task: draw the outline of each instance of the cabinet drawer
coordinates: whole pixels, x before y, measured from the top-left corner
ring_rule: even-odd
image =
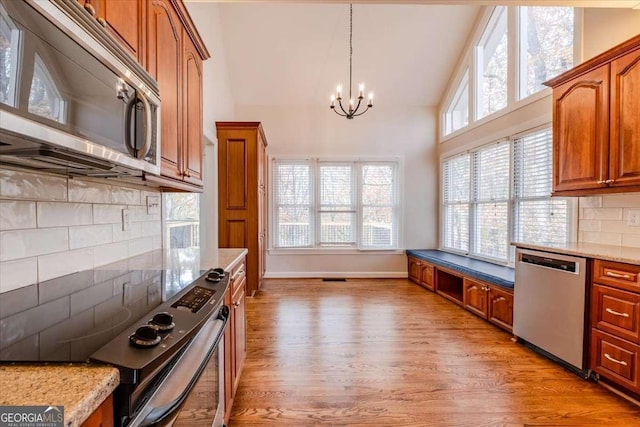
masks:
[[[602,376],[635,392],[640,391],[640,377],[638,371],[638,365],[640,361],[640,346],[625,340],[620,339],[596,329],[592,329],[591,365],[593,370]]]
[[[594,281],[602,284],[606,284],[619,289],[640,292],[640,266],[609,261],[599,260],[595,260],[594,265]]]
[[[244,260],[232,269],[230,280],[231,293],[234,294],[240,287],[243,282],[246,282],[246,266]]]
[[[592,326],[638,344],[640,344],[640,294],[633,293],[595,284],[592,293]]]

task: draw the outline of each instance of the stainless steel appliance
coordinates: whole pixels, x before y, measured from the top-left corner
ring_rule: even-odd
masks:
[[[585,374],[584,341],[585,333],[586,259],[577,257],[518,248],[516,253],[513,334],[535,349],[563,364],[579,374]]]
[[[196,425],[219,427],[223,425],[224,411],[224,336],[230,309],[222,303],[229,284],[229,274],[218,268],[206,272],[166,268],[161,250],[107,266],[70,275],[3,294],[0,303],[0,363],[39,362],[75,362],[107,364],[117,367],[120,372],[120,383],[114,392],[114,417],[116,426],[180,425],[195,420]],[[36,306],[29,306],[29,295],[36,295]]]
[[[0,163],[14,165],[61,174],[103,177],[140,176],[144,173],[159,174],[160,158],[160,102],[157,82],[132,58],[108,36],[104,29],[74,0],[0,0],[0,147]]]

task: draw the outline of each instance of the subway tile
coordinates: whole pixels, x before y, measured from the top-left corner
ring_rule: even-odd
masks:
[[[128,258],[128,245],[126,241],[123,242],[119,242],[101,245],[94,248],[94,266],[97,267],[113,263]]]
[[[122,231],[122,224],[112,224],[113,241],[117,242],[129,240],[141,237],[141,228],[140,223],[132,223],[128,231]]]
[[[72,203],[48,202],[37,202],[37,223],[39,228],[80,225],[91,225],[93,221],[92,204]]]
[[[150,221],[148,222],[140,222],[141,230],[141,237],[156,236],[161,235],[161,221]]]
[[[608,232],[626,234],[640,234],[640,227],[632,226],[627,225],[626,220],[621,221],[602,221],[602,230]]]
[[[0,347],[8,346],[39,332],[44,329],[69,317],[70,302],[69,298],[61,298],[16,314],[7,318],[0,320]]]
[[[122,210],[126,207],[122,205],[109,205],[93,204],[93,220],[94,224],[104,224],[115,223],[122,224]]]
[[[612,194],[603,196],[603,206],[606,208],[614,208],[618,207],[627,208],[640,208],[640,194]]]
[[[0,318],[6,318],[20,312],[36,306],[38,305],[38,288],[35,284],[7,292],[3,292],[0,296]]]
[[[45,229],[37,229],[6,231],[0,232],[0,261],[5,261],[53,253],[67,250],[69,246],[67,228],[49,228]]]
[[[4,230],[23,229],[36,228],[36,206],[35,202],[22,201],[0,200],[0,231]]]
[[[111,243],[113,238],[112,225],[108,224],[103,225],[93,225],[73,227],[69,227],[69,239],[70,249],[74,249],[92,246],[96,246]]]
[[[66,275],[41,282],[38,287],[39,291],[39,303],[42,304],[74,293],[94,285],[94,276],[92,270],[85,270],[79,272]]]
[[[72,316],[93,307],[99,303],[105,301],[113,296],[113,282],[110,280],[85,289],[70,296],[70,312]]]
[[[93,248],[84,248],[75,250],[40,256],[38,259],[38,270],[39,280],[43,281],[62,276],[76,272],[93,268]]]
[[[112,203],[120,204],[135,205],[141,205],[141,194],[140,190],[122,187],[112,187],[111,195]]]
[[[133,256],[145,253],[150,251],[153,249],[152,238],[150,237],[145,237],[128,241],[129,247],[129,256]]]
[[[622,236],[622,245],[625,246],[629,247],[640,248],[640,235],[638,234],[627,234]]]
[[[67,179],[31,172],[24,172],[4,169],[0,169],[0,197],[15,198],[19,198],[25,200],[67,201]]]
[[[580,220],[579,223],[579,230],[584,231],[601,231],[602,223],[602,221],[594,220]]]
[[[603,206],[603,203],[602,196],[589,196],[587,197],[580,197],[579,200],[579,207],[582,208],[599,208]]]
[[[600,244],[622,246],[622,235],[619,233],[593,232],[588,232],[584,231],[582,234],[582,241],[586,243],[595,243]]]
[[[102,184],[74,179],[70,179],[68,183],[68,198],[70,202],[97,203],[108,204],[112,202],[111,197],[111,185]]]
[[[38,334],[34,334],[7,347],[1,346],[0,357],[1,360],[12,360],[16,361],[20,360],[25,361],[30,361],[37,360],[39,354],[38,349],[39,345]]]
[[[622,208],[584,208],[583,211],[583,215],[582,219],[593,220],[622,220],[623,210]]]
[[[37,272],[38,271],[37,258],[33,257],[0,263],[0,294],[37,283],[38,279]]]
[[[130,213],[132,222],[138,222],[157,221],[161,220],[160,214],[147,214],[147,210],[146,207],[136,206],[129,206]]]

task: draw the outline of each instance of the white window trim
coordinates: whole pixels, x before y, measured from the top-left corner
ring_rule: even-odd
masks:
[[[275,167],[268,167],[268,173],[270,189],[267,194],[270,214],[268,236],[268,255],[341,255],[374,253],[379,254],[403,254],[403,219],[404,206],[403,181],[404,159],[400,157],[352,157],[332,156],[306,157],[290,155],[284,156],[269,156],[268,160],[272,165],[279,161],[297,161],[310,163],[312,170],[312,187],[313,199],[311,203],[313,212],[312,229],[314,246],[300,247],[279,247],[275,245],[277,223],[275,211],[276,207],[274,192],[275,186]],[[318,198],[316,182],[316,176],[320,162],[325,163],[386,163],[395,165],[395,203],[394,220],[396,224],[395,247],[367,247],[347,246],[343,247],[320,245],[315,241],[317,222],[316,218],[317,212],[316,202]],[[357,190],[356,198],[360,198],[360,192]],[[356,201],[361,209],[360,200]],[[360,189],[357,183],[356,190]]]
[[[518,100],[517,91],[517,82],[514,78],[517,73],[517,6],[508,6],[509,36],[510,55],[508,65],[508,92],[507,107],[478,119],[476,113],[476,105],[477,101],[476,92],[477,80],[471,77],[477,74],[475,55],[475,47],[481,38],[493,12],[494,6],[486,6],[476,23],[468,43],[464,50],[448,84],[439,108],[439,142],[443,143],[490,122],[549,96],[553,93],[550,88],[546,88],[527,97]],[[468,125],[447,134],[445,116],[451,103],[455,96],[459,84],[467,67],[469,71],[469,121]],[[579,64],[583,59],[582,45],[583,35],[583,8],[574,7],[574,64]]]

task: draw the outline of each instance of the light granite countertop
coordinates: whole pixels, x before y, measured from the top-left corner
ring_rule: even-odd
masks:
[[[572,255],[619,262],[637,265],[640,265],[640,248],[577,242],[569,242],[562,244],[553,243],[547,244],[533,244],[518,242],[513,242],[512,245],[522,248],[530,249],[562,254]]]
[[[115,389],[119,383],[119,372],[115,367],[81,364],[52,364],[50,365],[0,365],[0,405],[41,406],[63,406],[65,426],[72,427],[80,426],[100,405]]]
[[[92,413],[115,389],[119,383],[119,372],[115,367],[78,363],[34,364],[0,364],[0,405],[18,405],[25,406],[38,405],[64,406],[65,426],[71,427],[80,426]],[[172,272],[174,277],[198,277],[201,271],[217,267],[221,267],[228,271],[235,267],[247,253],[246,249],[225,248],[210,250],[202,256],[199,249],[158,250],[119,263],[131,262],[140,270],[161,268]],[[95,271],[99,272],[102,268],[98,267]],[[107,270],[113,267],[105,266]]]

